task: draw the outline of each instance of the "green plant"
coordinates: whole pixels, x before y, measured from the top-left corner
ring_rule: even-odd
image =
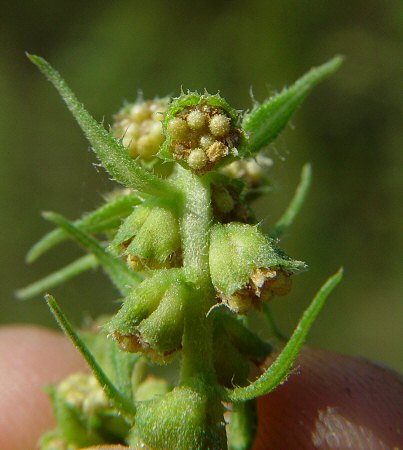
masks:
[[[282,342],[266,302],[274,295],[286,295],[291,286],[291,275],[306,269],[306,264],[288,257],[278,246],[279,239],[300,210],[310,183],[311,173],[309,164],[303,168],[300,184],[288,208],[269,235],[262,232],[250,206],[250,200],[265,192],[269,182],[257,160],[264,161],[263,149],[276,138],[310,90],[340,66],[342,58],[338,57],[310,71],[293,85],[244,114],[235,110],[219,95],[183,93],[177,98],[140,101],[126,107],[118,114],[111,130],[107,131],[90,116],[57,72],[42,57],[28,56],[55,86],[87,137],[102,164],[115,180],[125,187],[111,195],[103,206],[73,223],[53,212],[43,216],[58,227],[39,241],[29,252],[27,259],[31,262],[66,238],[74,239],[89,254],[19,292],[20,297],[25,298],[44,292],[53,286],[93,267],[101,266],[124,298],[121,308],[113,317],[99,319],[90,329],[75,332],[52,296],[46,295],[47,302],[59,325],[81,352],[91,368],[93,375],[75,374],[49,390],[59,427],[43,438],[42,449],[71,449],[103,443],[127,443],[136,448],[169,449],[250,449],[253,443],[256,426],[254,400],[272,390],[287,377],[309,330],[329,294],[342,278],[341,269],[322,286],[272,365],[251,382],[252,374],[272,351],[272,346],[251,330],[247,316],[251,307],[262,311]],[[180,359],[179,379],[171,375]],[[100,234],[106,236],[107,244],[94,237]],[[229,424],[223,419],[226,409],[230,412]],[[163,365],[163,370],[155,371],[155,364]]]

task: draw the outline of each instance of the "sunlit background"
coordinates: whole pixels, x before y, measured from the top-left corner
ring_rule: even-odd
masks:
[[[281,243],[292,257],[307,261],[311,271],[295,277],[293,292],[286,298],[274,299],[273,307],[284,330],[289,332],[323,280],[344,264],[345,280],[334,292],[308,338],[310,344],[375,359],[403,371],[402,226],[403,208],[402,143],[403,1],[354,0],[302,1],[278,0],[216,1],[139,1],[87,2],[41,0],[4,3],[0,17],[0,119],[1,271],[1,323],[27,322],[55,326],[41,297],[23,303],[16,300],[12,292],[72,260],[79,252],[72,243],[62,245],[29,267],[24,262],[25,252],[51,226],[40,217],[40,210],[58,211],[72,220],[99,205],[103,194],[114,187],[102,169],[92,167],[95,159],[79,129],[52,88],[24,56],[24,51],[40,54],[56,66],[92,114],[107,123],[125,100],[134,100],[140,88],[146,97],[178,93],[181,87],[222,93],[238,110],[251,107],[250,89],[260,101],[285,84],[290,84],[305,71],[340,52],[348,58],[340,71],[314,91],[277,142],[269,149],[274,162],[271,172],[275,190],[257,204],[266,231],[273,225],[294,192],[302,165],[309,160],[314,166],[314,182],[303,212]],[[85,316],[115,311],[117,294],[100,272],[87,274],[52,292],[75,325]]]

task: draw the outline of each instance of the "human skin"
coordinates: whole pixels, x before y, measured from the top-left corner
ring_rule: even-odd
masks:
[[[361,449],[370,450],[403,449],[403,378],[394,372],[362,359],[319,350],[305,348],[287,382],[269,395],[258,400],[259,420],[258,432],[254,450],[274,450]],[[45,431],[55,426],[50,405],[43,387],[62,379],[71,372],[87,369],[81,357],[68,340],[56,332],[33,326],[8,326],[0,328],[0,449],[21,450],[35,449],[39,438]],[[97,448],[105,450],[125,447],[102,446]]]

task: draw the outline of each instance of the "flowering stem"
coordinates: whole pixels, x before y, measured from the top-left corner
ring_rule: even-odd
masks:
[[[177,184],[182,188],[183,198],[181,228],[183,259],[183,267],[188,280],[194,285],[194,293],[186,304],[185,327],[183,341],[181,381],[184,384],[194,376],[200,379],[202,373],[204,377],[214,379],[212,337],[212,321],[205,318],[212,304],[214,297],[214,292],[210,281],[208,252],[209,242],[209,232],[211,224],[212,213],[210,203],[210,187],[206,180],[192,175],[188,170],[178,167],[178,175]]]

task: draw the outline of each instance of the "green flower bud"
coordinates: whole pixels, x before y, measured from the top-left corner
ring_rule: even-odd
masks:
[[[306,265],[302,262],[293,260],[276,247],[274,241],[259,231],[257,226],[233,222],[225,225],[218,224],[213,226],[211,231],[209,261],[212,282],[217,292],[219,300],[223,302],[233,311],[240,314],[246,314],[251,307],[259,307],[261,303],[275,295],[285,295],[290,288],[290,281],[289,277],[292,273],[306,269]]]
[[[215,401],[207,395],[205,389],[199,389],[186,386],[181,386],[175,388],[167,394],[149,401],[141,402],[138,406],[135,426],[128,438],[128,443],[135,448],[166,449],[188,450],[193,449],[222,449],[227,448],[225,425],[223,418],[223,407],[220,402]]]
[[[214,218],[221,223],[228,223],[234,221],[246,223],[252,223],[256,221],[253,213],[244,198],[243,189],[243,185],[234,181],[227,183],[222,183],[212,184],[212,191],[211,195]]]
[[[166,139],[159,154],[162,158],[171,161],[176,160],[188,167],[196,174],[201,175],[211,170],[225,158],[236,157],[239,149],[247,145],[246,137],[239,125],[239,118],[237,112],[233,109],[218,95],[190,93],[173,100],[169,107],[163,123]]]
[[[58,386],[49,389],[53,406],[58,423],[58,430],[47,436],[44,448],[51,449],[70,449],[70,444],[78,447],[106,443],[122,442],[128,431],[129,427],[119,412],[113,409],[102,388],[98,383],[93,375],[80,373],[76,373],[63,380]]]
[[[179,222],[176,214],[170,209],[163,207],[152,205],[140,205],[135,208],[133,212],[123,223],[119,229],[111,245],[117,252],[126,256],[128,265],[136,271],[141,271],[146,268],[153,269],[174,267],[180,264],[181,258]]]
[[[176,269],[157,271],[149,278],[140,283],[126,299],[122,307],[115,316],[106,326],[107,330],[117,342],[122,350],[134,353],[142,352],[157,362],[164,364],[170,355],[181,348],[184,322],[184,313],[185,305],[189,296],[189,289],[182,280],[181,271]]]
[[[129,150],[130,154],[133,158],[139,157],[145,160],[149,160],[156,155],[165,139],[162,127],[162,123],[163,116],[167,109],[168,99],[157,99],[150,101],[141,101],[125,106],[115,117],[115,122],[113,125],[113,133],[116,137],[121,139],[124,146]]]
[[[265,170],[273,164],[272,160],[263,154],[260,153],[254,158],[245,159],[234,161],[220,169],[222,173],[232,178],[242,180],[248,188],[257,188],[267,183],[267,178],[265,175]]]

